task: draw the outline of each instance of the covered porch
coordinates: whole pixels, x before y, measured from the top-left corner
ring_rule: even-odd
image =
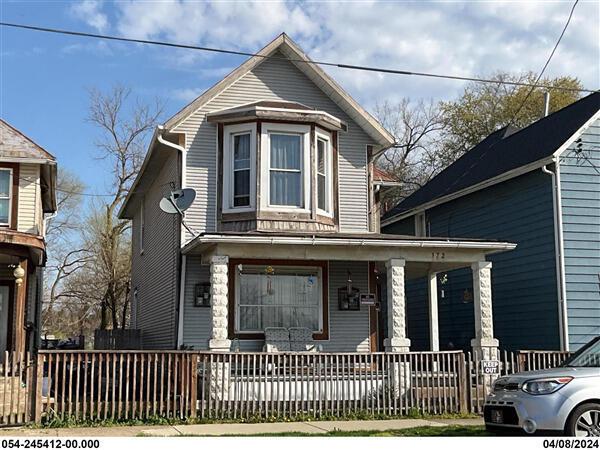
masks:
[[[0,233],[0,362],[4,359],[5,352],[15,352],[21,355],[37,346],[35,339],[35,328],[38,322],[39,311],[37,309],[39,267],[45,264],[45,244],[42,238],[13,230],[3,229]]]
[[[313,329],[315,342],[322,342],[326,351],[349,351],[333,345],[340,339],[362,339],[366,325],[367,333],[365,345],[352,351],[409,352],[412,344],[407,336],[405,280],[427,276],[429,281],[428,314],[431,350],[439,350],[436,274],[459,268],[470,267],[473,273],[473,302],[475,321],[472,344],[474,350],[490,358],[497,354],[498,343],[493,332],[491,285],[491,263],[485,260],[487,255],[516,248],[512,243],[469,240],[457,240],[373,234],[316,233],[312,234],[284,234],[251,232],[247,233],[202,234],[183,248],[184,257],[199,256],[210,268],[210,285],[206,287],[210,294],[210,333],[208,348],[213,351],[248,350],[261,350],[261,323],[256,318],[257,313],[246,313],[261,302],[253,299],[260,296],[250,293],[271,282],[269,271],[285,273],[286,268],[313,268],[316,272],[303,272],[303,278],[310,287],[314,282],[322,292],[323,303]],[[345,290],[350,294],[355,288],[351,284],[355,278],[363,280],[359,305],[362,315],[343,313],[342,299]],[[291,314],[296,318],[302,316],[306,300],[305,294]],[[357,323],[342,336],[338,329],[347,321]],[[253,281],[240,289],[240,274]],[[246,346],[247,339],[258,343],[254,348]],[[260,275],[270,280],[260,284]],[[380,289],[385,279],[386,288]]]

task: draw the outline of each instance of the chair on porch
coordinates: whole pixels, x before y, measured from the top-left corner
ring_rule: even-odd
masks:
[[[320,344],[316,344],[313,339],[313,333],[310,329],[303,327],[290,327],[289,330],[289,335],[290,345],[291,351],[298,352],[311,352],[322,351],[322,347]]]
[[[282,327],[268,327],[264,329],[265,337],[265,343],[263,349],[263,351],[270,353],[275,352],[288,352],[291,350],[290,339],[290,335],[287,329]]]

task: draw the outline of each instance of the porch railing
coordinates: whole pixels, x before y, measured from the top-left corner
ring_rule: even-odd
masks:
[[[0,369],[0,403],[0,424],[4,425],[55,419],[96,420],[146,419],[155,416],[185,419],[192,418],[316,417],[339,417],[351,415],[394,416],[421,413],[431,414],[481,412],[485,397],[495,376],[482,374],[480,355],[458,351],[437,352],[385,353],[220,353],[188,351],[68,351],[44,350],[34,357],[5,354]],[[554,352],[517,353],[501,352],[500,357],[499,376],[531,368],[551,367],[560,363],[567,355]]]

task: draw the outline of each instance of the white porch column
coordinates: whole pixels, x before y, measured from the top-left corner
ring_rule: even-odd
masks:
[[[231,346],[231,342],[228,338],[228,266],[229,258],[226,256],[212,256],[210,264],[211,300],[211,326],[212,324],[211,338],[209,342],[209,349],[219,351],[229,351]]]
[[[491,284],[491,272],[492,262],[481,261],[472,264],[473,280],[473,292],[475,319],[475,338],[471,342],[474,351],[480,355],[481,359],[490,360],[494,360],[498,358],[498,340],[494,338],[493,325]]]
[[[405,270],[404,272],[405,261],[401,259],[391,259],[386,263],[387,273],[387,296],[388,318],[388,337],[384,342],[386,352],[408,352],[410,349],[410,341],[406,336],[406,310],[405,287]]]
[[[439,351],[439,330],[438,307],[437,282],[437,273],[430,273],[428,283],[429,316],[430,344],[430,351]]]

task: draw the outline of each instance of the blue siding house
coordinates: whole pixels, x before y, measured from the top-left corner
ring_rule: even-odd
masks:
[[[460,238],[494,239],[518,243],[516,250],[489,256],[494,268],[492,278],[494,329],[502,349],[576,349],[600,332],[600,93],[594,93],[520,130],[508,126],[493,133],[421,188],[384,215],[381,228],[383,233]],[[462,269],[437,274],[439,342],[440,349],[467,348],[473,335],[472,279],[470,271]],[[429,349],[427,279],[406,282],[408,336],[412,341],[413,349]]]

